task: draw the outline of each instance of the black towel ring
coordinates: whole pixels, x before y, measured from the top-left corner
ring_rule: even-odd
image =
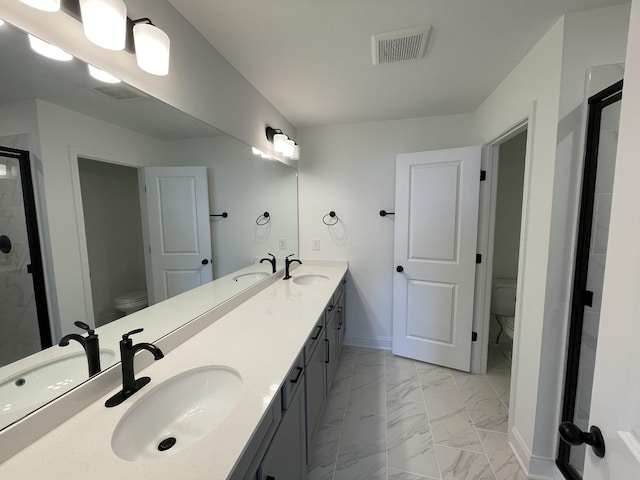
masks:
[[[256,220],[256,224],[261,226],[264,225],[265,225],[270,222],[270,216],[269,212],[264,212],[264,213],[258,216]],[[262,218],[262,222],[261,220]]]
[[[339,219],[336,214],[335,211],[330,211],[328,214],[324,215],[323,219],[323,223],[326,225],[331,226],[337,224]],[[329,223],[327,217],[328,217],[336,219],[331,223]]]

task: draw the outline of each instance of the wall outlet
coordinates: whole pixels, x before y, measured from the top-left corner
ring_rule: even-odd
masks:
[[[279,249],[282,250],[286,250],[287,248],[287,242],[285,238],[280,238],[279,241]]]
[[[319,238],[313,238],[311,244],[312,242],[311,248],[312,246],[312,250],[320,250],[320,242]]]

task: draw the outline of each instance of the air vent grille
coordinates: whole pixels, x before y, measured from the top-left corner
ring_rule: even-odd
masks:
[[[94,90],[104,95],[116,100],[121,101],[128,101],[142,99],[147,98],[147,96],[141,92],[131,87],[126,86],[122,84],[112,85],[95,87]]]
[[[372,36],[373,60],[374,65],[403,63],[416,61],[424,57],[430,35],[431,26],[423,26],[379,34]]]

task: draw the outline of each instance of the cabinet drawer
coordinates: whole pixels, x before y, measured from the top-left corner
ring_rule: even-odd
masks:
[[[304,353],[305,367],[308,363],[315,349],[322,338],[324,338],[324,314],[317,322],[311,334],[307,340],[304,349]]]

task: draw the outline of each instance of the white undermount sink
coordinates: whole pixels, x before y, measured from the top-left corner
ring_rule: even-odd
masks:
[[[234,369],[224,366],[206,366],[187,371],[177,375],[163,382],[148,392],[140,391],[136,395],[143,394],[123,416],[116,427],[112,437],[112,449],[122,459],[133,462],[158,459],[179,451],[198,441],[216,428],[233,410],[239,401],[243,390],[243,381],[241,375]]]
[[[328,280],[327,276],[316,274],[308,274],[304,275],[301,275],[293,278],[293,282],[300,285],[317,285],[324,282]]]
[[[248,272],[250,273],[245,273],[237,276],[232,279],[239,284],[247,287],[252,285],[263,279],[267,278],[270,274],[266,272]]]
[[[60,356],[46,362],[29,368],[8,378],[0,380],[0,399],[2,403],[0,410],[0,424],[7,425],[62,394],[88,379],[88,367],[86,355],[83,351],[73,354]],[[112,350],[100,349],[101,366],[105,368],[111,365],[115,358],[115,354]]]

